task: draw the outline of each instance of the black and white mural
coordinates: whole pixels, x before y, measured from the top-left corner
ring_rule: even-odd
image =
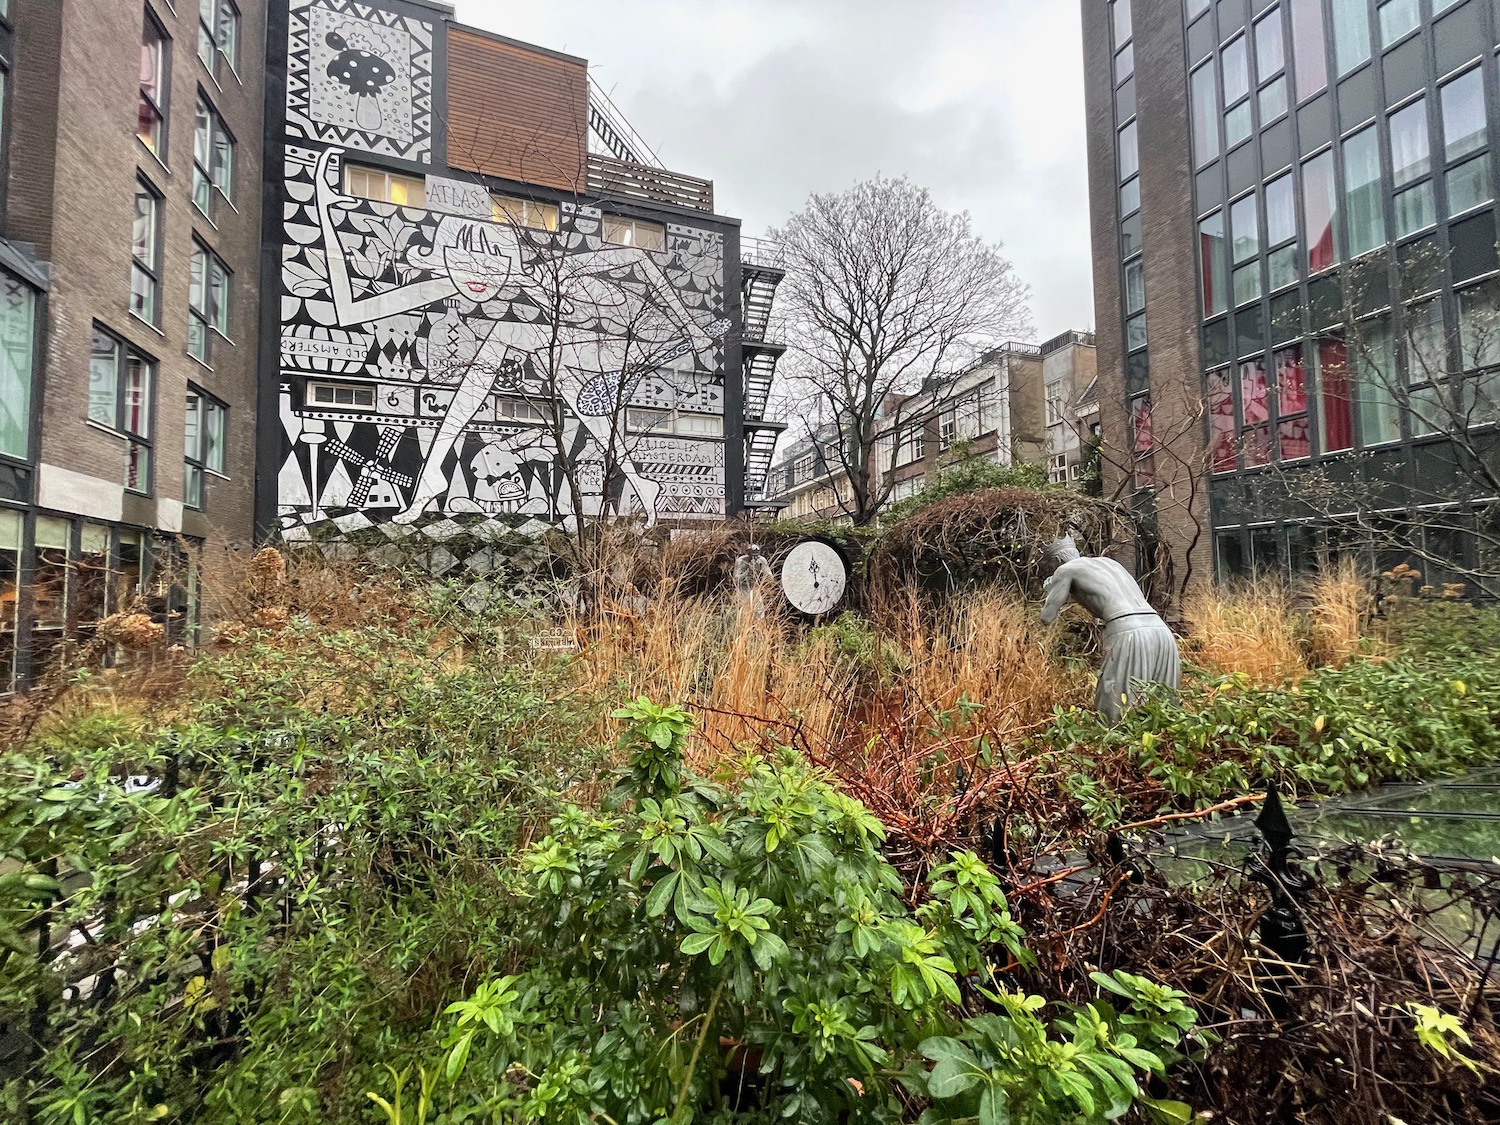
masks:
[[[656,520],[718,517],[725,511],[723,241],[720,232],[669,224],[664,252],[605,243],[598,209],[562,204],[555,233],[426,206],[456,195],[450,186],[429,192],[423,206],[395,205],[344,194],[343,149],[290,145],[286,151],[281,290],[280,423],[286,436],[278,490],[283,535],[331,519],[342,528],[413,523],[432,513],[487,515],[517,525],[532,519],[565,524],[575,515],[569,472],[584,495],[584,516],[607,510]]]
[[[287,102],[288,136],[334,143],[349,149],[426,164],[431,164],[434,83],[433,64],[433,25],[349,0],[290,0]]]

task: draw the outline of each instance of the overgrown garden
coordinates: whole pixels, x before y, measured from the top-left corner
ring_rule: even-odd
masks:
[[[936,595],[920,581],[877,583],[858,611],[816,626],[764,613],[704,580],[726,548],[700,542],[622,561],[585,616],[558,612],[540,579],[505,596],[318,559],[265,554],[221,592],[218,640],[196,657],[164,649],[142,622],[111,624],[119,667],[60,675],[9,714],[0,791],[0,1117],[49,1125],[136,1122],[934,1122],[1471,1122],[1500,1114],[1500,1044],[1492,1012],[1496,986],[1447,920],[1457,911],[1493,937],[1500,897],[1490,866],[1432,866],[1389,840],[1301,857],[1306,951],[1293,959],[1268,947],[1262,922],[1279,897],[1248,865],[1221,863],[1187,881],[1170,876],[1159,832],[1255,807],[1270,786],[1301,799],[1458,772],[1500,761],[1500,685],[1493,613],[1407,592],[1382,606],[1359,575],[1333,572],[1305,591],[1221,593],[1187,607],[1185,651],[1192,668],[1180,700],[1155,699],[1112,728],[1087,711],[1096,638],[1086,621],[1044,631],[1013,577]]]

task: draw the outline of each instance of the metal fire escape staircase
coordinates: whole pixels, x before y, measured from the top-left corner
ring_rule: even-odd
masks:
[[[744,328],[741,342],[744,367],[743,419],[745,448],[744,498],[747,506],[756,506],[763,501],[770,467],[778,438],[787,427],[785,423],[767,417],[771,390],[778,361],[786,350],[786,344],[772,340],[772,308],[777,288],[786,275],[783,252],[777,244],[761,239],[743,238],[741,242],[742,301]]]

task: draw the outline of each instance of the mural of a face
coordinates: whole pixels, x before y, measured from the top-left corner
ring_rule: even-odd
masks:
[[[412,262],[446,274],[459,296],[467,301],[482,305],[502,295],[518,282],[519,254],[514,235],[508,228],[486,223],[453,219],[449,216],[438,224],[431,254],[413,254]]]

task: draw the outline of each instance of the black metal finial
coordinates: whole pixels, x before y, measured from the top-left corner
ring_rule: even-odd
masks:
[[[1294,834],[1277,787],[1273,783],[1268,786],[1265,800],[1262,809],[1255,822],[1273,856],[1283,857],[1290,846]]]

